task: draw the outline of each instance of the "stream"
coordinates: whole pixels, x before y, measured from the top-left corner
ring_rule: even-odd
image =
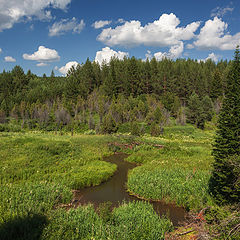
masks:
[[[104,157],[103,160],[117,165],[117,170],[113,176],[107,181],[97,186],[85,188],[75,191],[74,198],[74,205],[76,206],[92,203],[96,209],[100,205],[98,204],[108,201],[112,202],[112,207],[118,207],[123,201],[127,202],[132,201],[147,201],[138,198],[134,196],[128,194],[126,190],[127,178],[128,170],[129,170],[137,166],[136,164],[125,161],[124,160],[128,155],[123,153],[119,153],[106,157]],[[170,203],[166,203],[163,201],[149,201],[153,206],[158,215],[167,215],[175,226],[179,226],[185,219],[187,214],[184,208],[176,206],[175,204]]]

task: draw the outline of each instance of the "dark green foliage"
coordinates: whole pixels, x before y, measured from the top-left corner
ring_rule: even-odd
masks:
[[[218,129],[216,135],[213,152],[215,158],[214,167],[211,178],[210,183],[210,190],[219,202],[225,203],[226,202],[240,202],[239,174],[239,167],[240,145],[240,63],[239,48],[237,48],[235,52],[235,58],[232,64],[228,75],[227,82],[227,88],[225,93],[225,97],[223,103],[218,122]]]
[[[223,240],[228,239],[236,240],[240,239],[239,223],[240,221],[240,210],[239,206],[235,205],[231,206],[213,206],[206,209],[205,214],[206,223],[211,224],[211,227],[214,232],[218,237],[219,240]]]
[[[204,127],[205,121],[211,121],[214,112],[213,109],[213,104],[211,98],[207,95],[205,95],[201,100],[199,97],[196,93],[193,93],[189,98],[188,102],[187,113],[187,121],[192,124],[194,124],[199,128],[203,129]]]
[[[170,110],[171,110],[173,116],[176,117],[177,116],[179,111],[181,107],[181,102],[178,96],[175,96],[174,99],[174,101]]]
[[[3,224],[0,224],[0,239],[5,240],[37,240],[41,238],[41,235],[44,228],[47,223],[47,219],[46,216],[39,215],[35,214],[29,214],[29,216],[23,217],[18,217],[11,220]]]
[[[208,121],[211,121],[212,118],[214,113],[213,108],[213,104],[211,98],[207,95],[205,96],[204,96],[201,102],[202,103],[203,111],[204,119]]]
[[[212,82],[210,88],[211,86],[211,92],[210,97],[213,99],[217,99],[217,98],[222,96],[224,91],[223,86],[223,78],[221,72],[220,73],[219,69],[216,69],[213,74],[213,77]]]
[[[109,113],[104,117],[102,127],[102,131],[103,133],[107,133],[109,134],[117,132],[117,130],[118,128],[116,123],[112,115],[110,114],[112,113]]]
[[[180,107],[177,113],[176,119],[176,123],[180,125],[185,125],[186,123],[186,116],[185,109],[184,107]]]
[[[189,98],[188,102],[187,115],[187,121],[192,124],[194,124],[198,127],[203,129],[204,127],[204,118],[203,107],[200,99],[198,95],[194,92]]]
[[[100,203],[97,209],[97,212],[100,217],[104,222],[108,222],[111,218],[112,213],[111,212],[112,203],[110,201],[106,201],[108,202]]]
[[[85,63],[71,68],[65,77],[55,76],[53,70],[50,76],[37,77],[30,70],[25,74],[20,66],[13,67],[12,71],[0,73],[0,109],[3,123],[8,122],[10,117],[16,120],[15,124],[28,129],[36,129],[53,131],[58,129],[85,132],[88,127],[93,128],[97,126],[97,133],[102,128],[103,118],[110,112],[114,120],[119,126],[128,122],[147,122],[148,127],[154,122],[163,127],[171,117],[178,118],[177,122],[185,125],[185,115],[180,106],[189,107],[188,121],[200,128],[204,128],[204,122],[211,120],[212,114],[211,99],[215,102],[224,95],[226,75],[229,71],[230,62],[222,61],[217,64],[209,60],[201,63],[191,60],[179,59],[175,61],[167,59],[158,62],[155,58],[145,61],[133,57],[120,60],[113,57],[110,62],[100,65],[87,59]],[[192,97],[191,93],[195,93],[198,97],[196,106]],[[215,107],[216,114],[219,108]],[[218,80],[221,86],[218,87]]]
[[[154,122],[153,122],[150,127],[150,132],[151,136],[155,136],[156,137],[161,135],[162,133],[163,135],[163,129],[164,128],[160,127],[160,125]]]
[[[141,130],[137,122],[135,121],[131,123],[131,134],[136,136],[140,136],[141,134]]]

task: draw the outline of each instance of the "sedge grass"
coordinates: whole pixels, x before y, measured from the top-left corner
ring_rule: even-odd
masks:
[[[141,141],[146,143],[146,145],[137,146],[132,152],[132,154],[128,157],[128,161],[142,164],[143,165],[130,171],[128,178],[128,189],[131,193],[146,199],[163,200],[176,203],[188,209],[198,210],[211,203],[211,198],[208,192],[208,183],[210,175],[213,158],[211,155],[211,146],[213,133],[196,129],[192,126],[175,126],[177,127],[168,128],[162,137],[153,137],[145,136],[138,139]],[[148,143],[162,145],[165,147],[158,149]]]
[[[154,211],[152,207],[149,203],[139,202],[132,202],[130,203],[126,203],[119,207],[114,209],[108,221],[104,221],[94,210],[93,206],[90,205],[77,208],[78,209],[72,209],[67,212],[60,209],[54,212],[50,219],[50,224],[43,230],[42,239],[60,239],[64,240],[73,239],[109,239],[113,240],[117,239],[122,240],[163,240],[165,233],[173,229],[171,222],[167,219],[159,217]]]
[[[109,222],[102,219],[94,210],[93,206],[84,206],[68,210],[59,208],[60,205],[70,203],[72,196],[71,189],[94,185],[106,180],[113,174],[116,169],[115,165],[102,161],[102,156],[112,154],[108,149],[107,143],[114,140],[112,136],[97,136],[77,135],[72,137],[68,135],[59,136],[49,133],[48,134],[37,132],[33,133],[0,133],[0,239],[12,240],[17,239],[31,240],[38,239],[124,239],[164,239],[164,234],[172,229],[172,225],[170,221],[164,218],[162,219],[157,215],[148,203],[129,203],[113,210]]]

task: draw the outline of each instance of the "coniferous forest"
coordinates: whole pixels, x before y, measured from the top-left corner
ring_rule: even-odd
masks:
[[[55,77],[53,71],[50,77],[45,75],[41,77],[32,74],[30,69],[26,74],[20,66],[16,66],[9,72],[3,71],[0,75],[0,119],[1,123],[14,121],[21,124],[22,128],[26,127],[30,129],[41,129],[51,131],[64,128],[82,132],[88,129],[93,129],[99,132],[109,132],[117,130],[103,124],[118,125],[128,122],[145,122],[149,125],[156,124],[161,128],[168,123],[171,116],[184,125],[186,121],[203,129],[205,121],[210,121],[214,115],[218,114],[226,88],[226,78],[232,61],[221,61],[217,63],[210,60],[200,62],[192,60],[179,59],[175,61],[167,59],[160,61],[155,59],[143,61],[133,57],[122,60],[114,58],[107,64],[100,64],[88,60],[83,64],[75,68],[70,69],[66,77]]]

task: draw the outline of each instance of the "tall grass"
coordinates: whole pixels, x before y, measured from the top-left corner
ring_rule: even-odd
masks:
[[[39,183],[11,184],[2,185],[0,189],[0,223],[7,222],[16,217],[24,217],[29,215],[29,213],[42,214],[46,213],[56,207],[61,203],[68,203],[72,198],[72,194],[69,188],[59,184],[51,184],[44,182]]]
[[[144,197],[148,199],[160,200],[164,200],[168,202],[175,202],[178,206],[183,206],[187,209],[201,209],[206,205],[210,198],[208,191],[208,183],[210,172],[201,170],[202,171],[195,172],[190,170],[177,168],[173,168],[167,169],[168,168],[157,167],[153,164],[149,164],[133,169],[129,175],[128,183],[128,187],[130,191]]]
[[[101,161],[101,157],[106,154],[110,154],[106,145],[106,142],[110,140],[110,137],[106,137],[78,136],[71,138],[67,136],[58,136],[42,134],[38,135],[28,134],[14,134],[9,137],[0,137],[0,155],[1,159],[0,164],[0,183],[3,184],[7,183],[36,182],[42,181],[57,182],[74,189],[98,184],[106,180],[113,174],[116,169],[115,165]]]
[[[50,133],[46,134],[37,132],[35,133],[0,133],[0,239],[8,240],[19,239],[25,240],[44,239],[136,239],[164,239],[165,232],[172,230],[172,225],[169,220],[160,218],[154,211],[151,205],[147,203],[133,203],[125,204],[109,213],[110,218],[107,220],[98,215],[92,206],[84,206],[68,210],[59,208],[60,205],[69,203],[73,197],[71,189],[94,185],[98,184],[106,180],[113,174],[116,169],[116,165],[102,161],[102,156],[111,154],[106,143],[118,140],[112,136],[94,136],[80,135],[72,137],[68,135],[58,136]]]
[[[150,204],[141,202],[131,202],[133,203],[124,204],[118,208],[114,209],[109,220],[107,222],[97,215],[92,206],[80,207],[76,209],[72,209],[67,212],[63,210],[56,210],[50,219],[50,223],[44,230],[42,237],[44,239],[60,239],[64,240],[73,239],[109,239],[116,240],[114,239],[125,240],[145,240],[150,239],[163,240],[165,233],[172,230],[172,225],[170,221],[164,218],[161,219],[154,211]]]
[[[177,203],[179,205],[183,206],[187,209],[193,209],[197,210],[202,208],[212,201],[208,193],[208,182],[210,174],[211,166],[213,159],[211,155],[212,132],[206,132],[196,129],[191,126],[177,126],[175,127],[167,128],[163,136],[155,138],[146,136],[139,139],[139,141],[145,142],[147,144],[136,147],[128,158],[128,161],[134,162],[142,164],[142,166],[135,168],[129,173],[128,182],[128,190],[134,194],[149,199],[160,200],[164,200]],[[162,145],[165,147],[158,149],[148,143]]]

